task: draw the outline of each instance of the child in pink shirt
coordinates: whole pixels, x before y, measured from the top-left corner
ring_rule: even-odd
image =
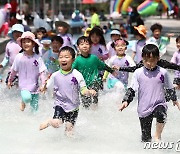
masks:
[[[12,80],[17,73],[18,73],[19,77],[19,88],[21,91],[22,102],[20,107],[21,111],[24,111],[26,103],[30,103],[31,108],[32,106],[32,111],[37,111],[38,107],[38,101],[39,85],[38,81],[40,76],[40,78],[43,85],[45,82],[45,76],[46,68],[41,57],[40,57],[38,48],[39,43],[35,40],[35,35],[28,31],[23,33],[21,37],[17,40],[19,45],[23,48],[23,52],[18,54],[15,59],[11,69],[11,73],[9,78],[8,81],[8,87],[10,88],[12,84]]]

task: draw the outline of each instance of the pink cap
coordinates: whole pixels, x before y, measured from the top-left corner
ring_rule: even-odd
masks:
[[[12,7],[10,3],[6,3],[4,7],[6,9],[11,9]]]

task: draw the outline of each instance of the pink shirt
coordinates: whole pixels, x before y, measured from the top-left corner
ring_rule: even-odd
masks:
[[[16,57],[12,66],[12,73],[13,75],[13,71],[14,72],[18,73],[19,77],[19,86],[20,90],[27,90],[33,93],[39,92],[38,91],[39,86],[38,82],[40,74],[46,70],[46,67],[42,59],[39,55],[35,54],[31,56],[29,56],[24,53],[19,53]],[[11,76],[10,74],[10,80],[12,77],[12,75]]]

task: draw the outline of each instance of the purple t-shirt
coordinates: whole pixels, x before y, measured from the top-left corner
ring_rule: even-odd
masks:
[[[178,51],[176,51],[173,55],[172,60],[171,58],[171,62],[176,64],[179,65],[180,65],[180,50]],[[175,71],[175,78],[180,78],[180,71]]]
[[[13,66],[12,65],[16,56],[22,48],[18,45],[16,41],[12,40],[11,41],[7,43],[5,51],[5,56],[9,61],[9,66]]]
[[[106,47],[100,44],[96,44],[95,46],[94,44],[91,46],[90,53],[96,55],[98,57],[100,57],[104,55],[108,54],[108,50],[107,52]]]
[[[73,42],[71,34],[68,33],[63,35],[59,34],[57,35],[60,36],[61,36],[63,40],[63,44],[62,47],[67,46],[73,47]]]
[[[130,56],[126,55],[123,57],[119,57],[116,55],[112,57],[111,57],[108,63],[108,64],[111,68],[113,65],[121,67],[127,67],[131,66],[129,67],[135,66],[135,64],[133,60]],[[128,72],[118,71],[117,72],[118,75],[116,77],[111,74],[109,76],[111,79],[116,78],[121,81],[124,85],[127,85],[128,84],[128,80],[129,74]]]
[[[116,55],[117,53],[113,47],[110,45],[114,42],[113,41],[109,41],[111,42],[108,42],[106,46],[109,56],[110,59],[111,57]]]
[[[72,70],[72,71],[66,74],[64,74],[63,75],[62,70],[56,72],[52,74],[50,79],[48,80],[47,84],[47,88],[51,86],[52,85],[54,89],[55,99],[54,107],[55,106],[61,106],[64,110],[65,112],[69,112],[74,110],[78,108],[80,104],[79,93],[83,88],[86,88],[86,84],[83,77],[81,73],[75,69]]]
[[[160,67],[157,67],[157,69],[153,71],[151,71],[145,68],[146,67],[141,67],[134,72],[132,79],[131,88],[138,93],[138,107],[137,109],[139,117],[145,117],[151,114],[157,106],[162,105],[167,109],[167,104],[165,98],[165,89],[171,89],[174,87],[173,86],[168,75],[167,70],[164,69]]]
[[[136,52],[135,58],[135,62],[138,63],[142,60],[142,50],[146,43],[146,40],[140,40],[136,42],[132,50],[135,52]]]
[[[24,53],[19,53],[16,57],[12,66],[12,70],[18,73],[19,79],[19,86],[20,90],[27,90],[31,92],[32,93],[37,93],[38,91],[39,86],[38,82],[40,74],[41,73],[45,71],[46,71],[46,67],[42,59],[39,55],[35,54],[31,56],[29,56]]]

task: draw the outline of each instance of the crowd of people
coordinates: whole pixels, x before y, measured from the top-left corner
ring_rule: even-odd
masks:
[[[104,37],[104,33],[97,20],[97,14],[94,13],[94,18],[88,33],[84,36],[80,36],[75,44],[71,35],[68,31],[70,27],[67,22],[61,21],[56,22],[57,33],[50,37],[44,27],[37,28],[35,33],[26,30],[22,24],[14,24],[11,30],[6,34],[12,39],[7,43],[4,58],[0,65],[1,70],[8,65],[8,73],[7,78],[0,79],[6,82],[8,89],[16,85],[19,89],[21,97],[20,110],[24,111],[29,103],[33,112],[40,110],[38,105],[40,93],[44,93],[48,88],[53,88],[54,102],[54,116],[40,124],[40,131],[50,126],[57,128],[66,122],[65,132],[67,136],[72,136],[74,127],[79,113],[80,105],[87,110],[97,110],[99,101],[99,92],[103,90],[104,86],[103,82],[107,82],[107,88],[117,90],[124,95],[119,110],[121,111],[128,107],[138,92],[138,113],[142,134],[141,141],[148,142],[152,140],[151,130],[153,117],[157,119],[154,141],[160,141],[162,132],[167,118],[167,102],[171,100],[176,107],[180,110],[180,104],[176,95],[176,91],[180,90],[180,35],[176,40],[177,50],[174,54],[170,62],[160,58],[165,54],[166,47],[170,41],[170,37],[174,34],[161,35],[163,26],[157,23],[151,25],[152,37],[148,38],[146,36],[148,29],[143,25],[133,26],[136,39],[133,49],[133,55],[127,55],[126,51],[128,43],[126,39],[129,36],[121,29],[113,29],[110,33],[111,41],[107,43]],[[174,78],[173,82],[169,77],[167,69],[175,70]],[[129,72],[134,72],[130,83],[128,83],[129,77]]]

